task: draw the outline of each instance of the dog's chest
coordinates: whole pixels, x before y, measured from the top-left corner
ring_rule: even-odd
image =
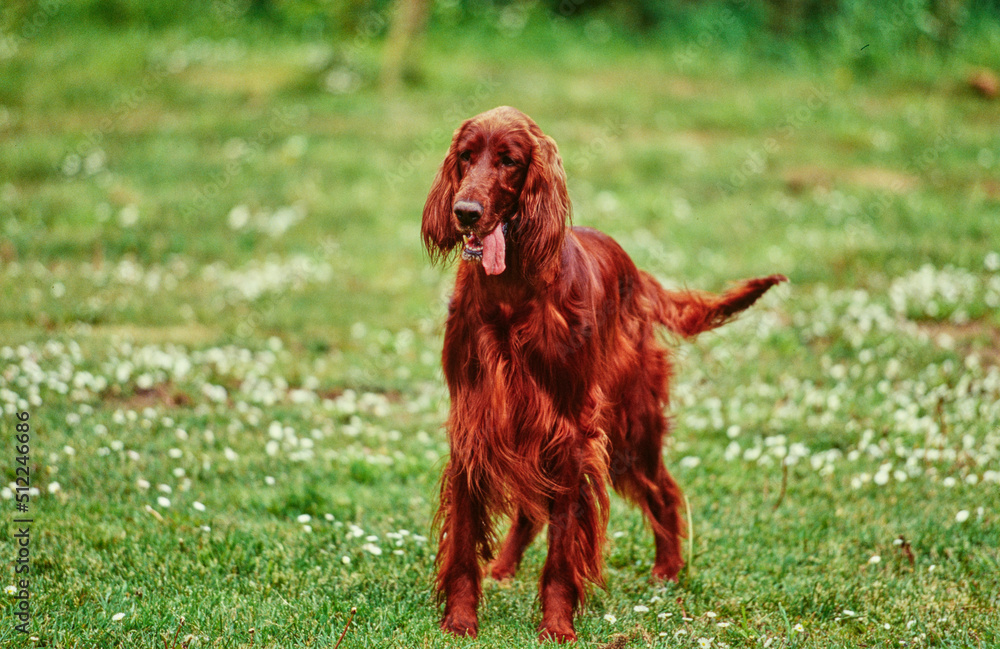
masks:
[[[582,369],[588,362],[591,353],[586,336],[580,333],[583,328],[576,330],[562,313],[555,309],[542,307],[520,310],[509,308],[498,309],[498,316],[483,333],[490,338],[488,344],[480,346],[476,353],[488,350],[478,358],[485,374],[503,377],[502,388],[511,399],[530,402],[535,398],[543,399],[545,403],[528,403],[524,417],[533,418],[538,407],[547,407],[563,413],[579,407],[586,374]]]

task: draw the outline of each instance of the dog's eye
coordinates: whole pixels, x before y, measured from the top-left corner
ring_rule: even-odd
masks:
[[[505,155],[501,157],[500,161],[503,166],[510,167],[515,165],[516,163],[509,155]]]
[[[471,158],[471,151],[467,150],[465,150],[460,153],[459,158],[463,161],[468,162]]]

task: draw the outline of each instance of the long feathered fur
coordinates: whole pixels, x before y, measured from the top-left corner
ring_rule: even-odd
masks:
[[[462,123],[428,195],[423,215],[421,238],[435,260],[448,256],[470,235],[482,238],[504,227],[506,270],[490,276],[474,259],[460,263],[446,326],[442,360],[452,402],[447,424],[451,454],[441,482],[436,590],[444,605],[443,628],[459,635],[475,635],[478,627],[476,612],[485,567],[496,547],[493,525],[499,516],[508,515],[514,523],[488,573],[497,578],[512,577],[527,545],[547,523],[549,553],[540,579],[541,638],[575,640],[572,618],[590,583],[602,584],[602,556],[608,512],[609,485],[640,506],[652,526],[656,551],[653,575],[675,580],[681,567],[681,493],[661,461],[671,367],[668,352],[656,335],[656,324],[687,338],[728,322],[784,277],[778,275],[746,281],[721,295],[695,291],[668,291],[635,264],[610,237],[589,228],[571,227],[565,176],[555,143],[521,112],[504,106]],[[456,200],[475,201],[484,206],[480,220],[473,225],[458,222],[453,211]]]

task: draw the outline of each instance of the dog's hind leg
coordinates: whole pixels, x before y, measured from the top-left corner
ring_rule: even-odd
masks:
[[[523,510],[519,509],[514,516],[511,527],[504,541],[498,556],[489,566],[489,573],[495,580],[503,580],[514,576],[520,564],[526,549],[541,529],[541,524],[531,519]]]
[[[641,508],[653,531],[656,552],[652,573],[658,579],[676,580],[683,563],[681,545],[684,534],[681,490],[666,469],[662,456],[662,443],[670,425],[663,411],[666,400],[666,383],[669,371],[665,356],[651,354],[645,367],[645,374],[634,382],[624,397],[622,412],[623,437],[615,439],[611,449],[610,476],[614,489]]]

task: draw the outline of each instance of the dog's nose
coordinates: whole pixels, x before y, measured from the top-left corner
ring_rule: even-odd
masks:
[[[483,213],[483,208],[481,204],[475,201],[459,201],[455,203],[453,210],[460,224],[464,226],[472,226],[480,219]]]

